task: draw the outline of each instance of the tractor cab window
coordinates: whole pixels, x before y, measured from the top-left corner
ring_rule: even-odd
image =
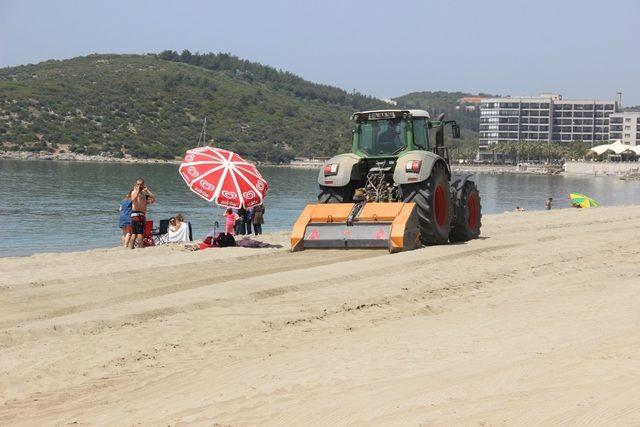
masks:
[[[360,123],[358,145],[360,150],[369,155],[376,156],[380,156],[397,154],[407,145],[406,140],[406,127],[404,121],[397,119],[389,120],[379,120]]]
[[[424,150],[428,150],[428,136],[427,125],[425,119],[421,118],[422,119],[413,119],[413,126],[414,144],[416,148]]]

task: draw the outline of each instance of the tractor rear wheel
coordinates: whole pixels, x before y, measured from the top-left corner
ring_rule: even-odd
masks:
[[[343,187],[331,187],[320,185],[319,191],[317,196],[319,203],[339,203],[350,202],[353,196],[352,193],[352,186],[353,185],[349,184]]]
[[[450,192],[450,186],[445,168],[442,164],[436,163],[433,167],[430,177],[421,183],[401,185],[402,198],[404,202],[415,202],[419,221],[420,235],[422,243],[426,245],[434,245],[448,243],[452,214],[452,210]]]
[[[480,234],[482,212],[481,214],[481,201],[479,192],[474,182],[468,180],[460,191],[456,198],[456,214],[454,223],[450,235],[451,242],[463,242],[478,238]]]

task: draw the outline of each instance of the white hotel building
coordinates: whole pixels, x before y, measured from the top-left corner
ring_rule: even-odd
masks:
[[[611,143],[619,139],[624,144],[635,146],[640,144],[640,112],[624,112],[611,114],[609,118],[610,123],[609,128],[609,139]]]
[[[534,141],[557,142],[585,141],[597,146],[610,141],[609,117],[618,111],[619,107],[617,101],[607,100],[562,99],[560,94],[542,94],[537,97],[508,97],[483,99],[480,106],[479,160],[491,159],[492,154],[488,149],[490,144],[508,141]],[[633,130],[640,129],[640,121],[638,127]]]

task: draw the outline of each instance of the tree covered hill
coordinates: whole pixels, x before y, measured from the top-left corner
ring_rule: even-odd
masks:
[[[61,150],[90,154],[107,153],[117,157],[126,154],[142,158],[174,158],[196,143],[204,116],[208,117],[207,143],[235,150],[256,160],[278,162],[299,155],[330,155],[349,147],[351,125],[348,117],[353,110],[386,107],[382,101],[329,86],[312,83],[292,74],[225,54],[196,54],[165,51],[158,55],[93,55],[60,61],[52,60],[37,64],[0,69],[0,143],[5,149],[33,151],[38,150]]]

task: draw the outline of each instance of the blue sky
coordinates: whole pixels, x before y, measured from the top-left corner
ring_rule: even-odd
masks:
[[[9,66],[95,53],[133,53],[158,52],[164,49],[227,52],[292,72],[308,79],[380,97],[391,97],[418,90],[456,90],[517,95],[557,92],[569,97],[612,99],[617,91],[622,91],[624,105],[640,105],[640,0],[584,1],[443,1],[277,1],[144,1],[140,0],[72,1],[0,0],[0,67]]]

